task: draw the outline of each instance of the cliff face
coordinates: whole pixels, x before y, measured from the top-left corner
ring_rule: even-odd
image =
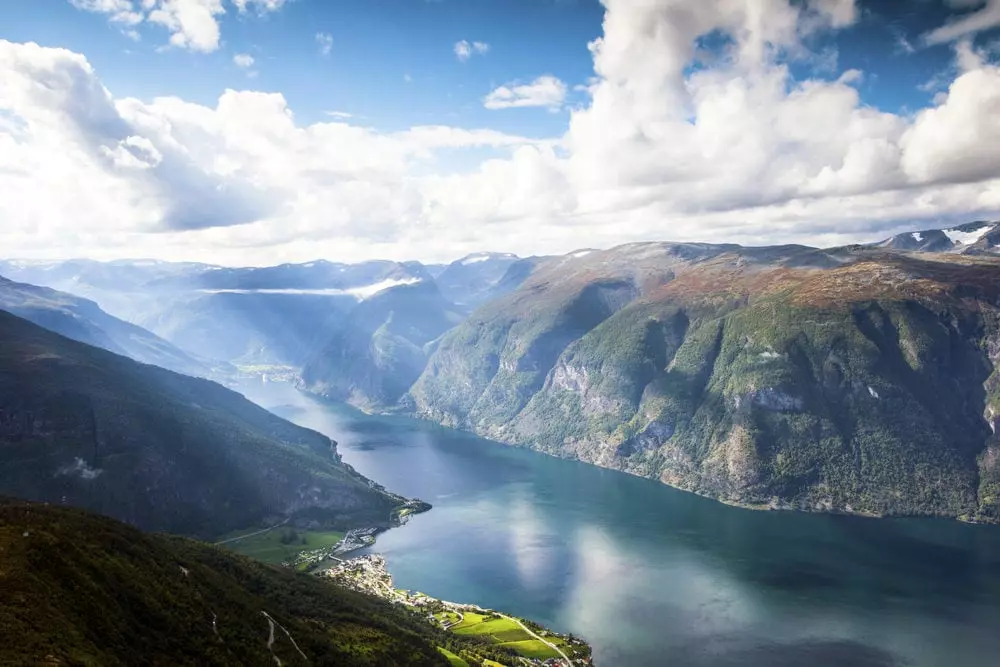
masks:
[[[862,246],[824,251],[794,246],[756,249],[689,244],[640,244],[546,262],[514,292],[485,305],[442,339],[407,399],[415,414],[500,440],[631,472],[734,503],[882,514],[931,514],[996,520],[1000,514],[1000,447],[994,434],[1000,419],[1000,381],[995,370],[1000,354],[1000,262],[993,258],[945,254],[910,254]]]
[[[315,512],[327,522],[340,525],[388,522],[391,509],[401,502],[341,462],[334,443],[318,433],[292,425],[219,385],[146,365],[62,337],[0,311],[0,494],[88,508],[129,522],[146,529],[210,537],[299,512]]]

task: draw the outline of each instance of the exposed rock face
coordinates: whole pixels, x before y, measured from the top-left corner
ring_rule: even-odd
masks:
[[[1000,423],[1000,381],[994,369],[1000,358],[1000,260],[958,253],[914,254],[860,247],[821,251],[797,246],[751,249],[693,244],[637,244],[575,258],[556,258],[543,263],[518,289],[485,305],[442,339],[406,400],[416,414],[492,438],[635,473],[728,501],[770,506],[883,514],[932,514],[987,519],[998,517],[1000,443],[993,436]]]

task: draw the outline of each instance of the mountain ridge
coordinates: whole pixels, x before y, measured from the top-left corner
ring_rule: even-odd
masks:
[[[263,523],[274,517],[302,515],[337,526],[389,525],[391,511],[406,501],[360,475],[341,461],[334,442],[320,434],[294,425],[249,402],[242,395],[207,380],[183,376],[65,338],[5,312],[0,312],[0,485],[0,494],[81,506],[122,519],[146,529],[209,537]]]

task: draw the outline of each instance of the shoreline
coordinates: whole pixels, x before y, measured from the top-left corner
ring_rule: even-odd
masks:
[[[487,625],[503,619],[519,628],[524,635],[548,648],[553,655],[543,658],[523,654],[507,644],[518,644],[520,640],[499,639],[490,632],[453,633],[459,638],[474,637],[492,641],[493,646],[510,651],[519,657],[512,659],[512,665],[563,665],[570,667],[592,664],[592,648],[588,642],[569,633],[560,633],[532,621],[470,603],[459,603],[441,599],[419,592],[395,588],[384,557],[378,554],[366,554],[358,557],[343,560],[334,567],[315,572],[316,576],[326,577],[339,585],[407,607],[422,615],[428,622],[448,634],[454,629],[471,629],[480,624]]]

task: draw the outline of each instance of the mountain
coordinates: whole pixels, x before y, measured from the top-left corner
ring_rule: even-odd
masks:
[[[399,665],[449,665],[436,647],[463,641],[457,634],[446,637],[418,616],[387,602],[339,587],[323,579],[266,565],[184,538],[145,534],[119,522],[78,510],[12,500],[0,501],[0,623],[5,638],[0,644],[0,665],[208,665],[219,666],[312,665],[381,667]]]
[[[520,259],[515,255],[494,253],[476,253],[451,263],[441,272],[434,277],[444,297],[461,306],[477,306],[489,298],[493,289],[505,276],[509,268]]]
[[[355,297],[342,294],[277,293],[259,292],[189,292],[164,294],[156,298],[158,304],[136,315],[138,322],[184,349],[242,366],[265,365],[301,366],[309,355],[331,335],[340,320],[358,303]]]
[[[1000,222],[976,221],[952,228],[940,230],[936,229],[900,234],[875,245],[882,247],[900,250],[926,252],[951,252],[963,254],[983,254],[992,255],[1000,253]]]
[[[543,260],[517,289],[480,307],[462,324],[444,335],[403,403],[416,415],[496,439],[657,479],[680,488],[744,505],[875,514],[922,514],[994,521],[1000,517],[1000,440],[994,435],[1000,416],[1000,259],[966,252],[901,252],[888,247],[855,246],[825,250],[796,246],[745,248],[734,245],[646,243]],[[990,238],[993,231],[965,226],[941,233],[978,235],[961,243],[966,250]]]
[[[302,384],[310,390],[331,398],[365,406],[393,404],[404,394],[423,371],[433,341],[462,321],[465,314],[444,297],[432,281],[387,289],[362,302],[348,314],[336,331],[305,366],[302,372]]]
[[[209,537],[291,516],[308,516],[334,526],[387,525],[390,512],[404,500],[387,492],[342,463],[330,439],[279,418],[220,385],[150,366],[65,338],[5,312],[0,312],[0,494],[88,508],[148,529]]]
[[[66,337],[123,355],[144,363],[156,365],[185,374],[207,377],[213,374],[213,368],[207,363],[196,359],[147,330],[114,317],[103,311],[95,302],[51,289],[11,281],[0,277],[0,308]]]
[[[23,281],[67,291],[93,299],[109,312],[149,330],[191,354],[243,365],[281,365],[300,366],[335,330],[339,320],[360,301],[390,287],[431,280],[430,276],[418,262],[371,261],[353,265],[320,261],[264,267],[231,268],[201,264],[132,260],[105,263],[85,260],[48,263],[0,261],[0,272]]]

